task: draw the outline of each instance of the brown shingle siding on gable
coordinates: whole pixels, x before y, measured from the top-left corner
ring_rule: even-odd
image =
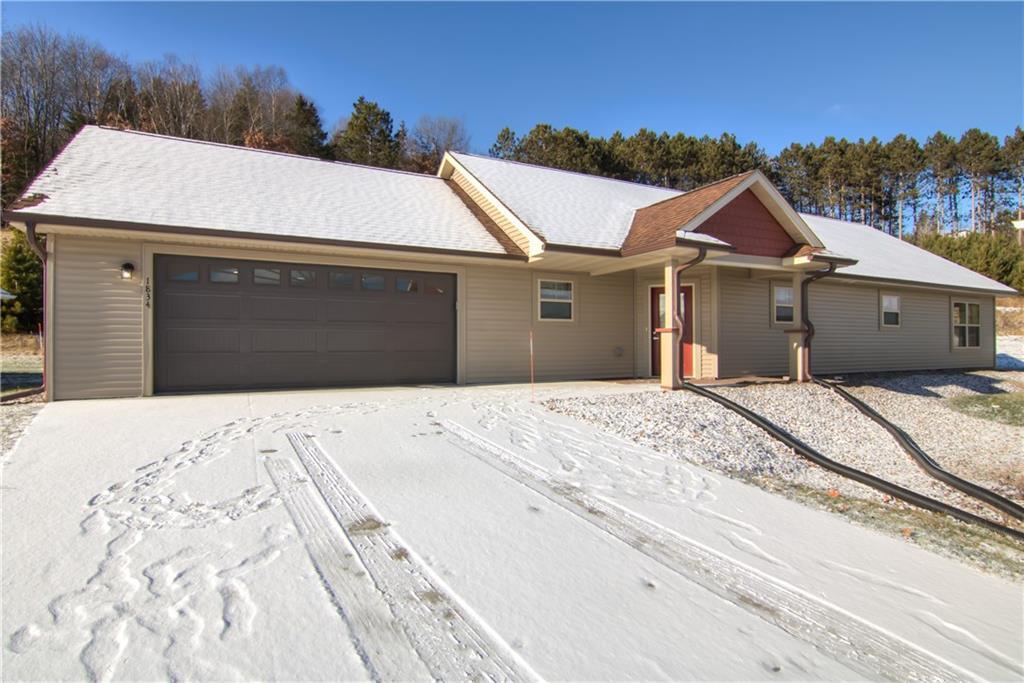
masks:
[[[744,191],[700,225],[695,231],[713,236],[734,246],[739,254],[773,257],[781,257],[791,253],[796,243],[755,195],[749,189]]]
[[[634,217],[630,231],[622,247],[623,257],[676,246],[676,232],[746,179],[751,173],[744,173],[637,210]]]

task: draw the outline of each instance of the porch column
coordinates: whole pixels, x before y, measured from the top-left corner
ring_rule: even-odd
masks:
[[[674,314],[679,305],[680,294],[675,278],[674,272],[679,263],[678,259],[669,259],[664,266],[665,308],[665,327],[660,330],[661,376],[661,385],[663,389],[673,390],[681,388],[680,376],[682,372],[681,364],[682,360],[680,349],[681,335],[681,330],[677,327]]]
[[[809,372],[805,366],[806,356],[804,352],[804,333],[802,317],[802,304],[801,285],[804,275],[802,271],[797,271],[792,274],[792,282],[794,310],[794,318],[793,325],[787,331],[789,354],[789,378],[792,381],[804,382],[809,380]]]

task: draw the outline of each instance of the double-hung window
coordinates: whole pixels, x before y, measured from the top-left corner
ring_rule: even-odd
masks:
[[[540,279],[538,283],[538,316],[540,320],[549,320],[570,321],[574,320],[574,291],[573,282],[569,281]]]
[[[954,348],[980,348],[980,307],[979,303],[959,302],[954,302],[952,313],[952,342]]]
[[[901,300],[899,295],[881,294],[881,325],[884,327],[899,327],[901,323]]]
[[[772,321],[776,324],[788,324],[795,322],[795,307],[793,286],[774,284],[772,288]]]

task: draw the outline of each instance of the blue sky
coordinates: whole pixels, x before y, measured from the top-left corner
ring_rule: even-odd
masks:
[[[826,135],[888,138],[901,131],[923,139],[939,128],[955,135],[974,125],[1003,137],[1024,120],[1024,4],[1018,3],[575,4],[165,3],[2,3],[4,30],[32,22],[85,36],[136,62],[174,53],[211,73],[218,64],[275,64],[285,68],[293,84],[314,99],[330,128],[362,94],[411,124],[423,113],[463,117],[476,151],[486,151],[503,125],[523,134],[537,122],[581,128],[599,135],[645,127],[701,135],[732,131],[743,141],[756,140],[772,153],[792,141],[818,141]]]

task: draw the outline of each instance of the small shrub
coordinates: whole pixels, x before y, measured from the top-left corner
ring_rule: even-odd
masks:
[[[19,326],[19,322],[17,317],[13,315],[4,315],[0,321],[0,332],[7,334],[12,334],[18,331]]]

